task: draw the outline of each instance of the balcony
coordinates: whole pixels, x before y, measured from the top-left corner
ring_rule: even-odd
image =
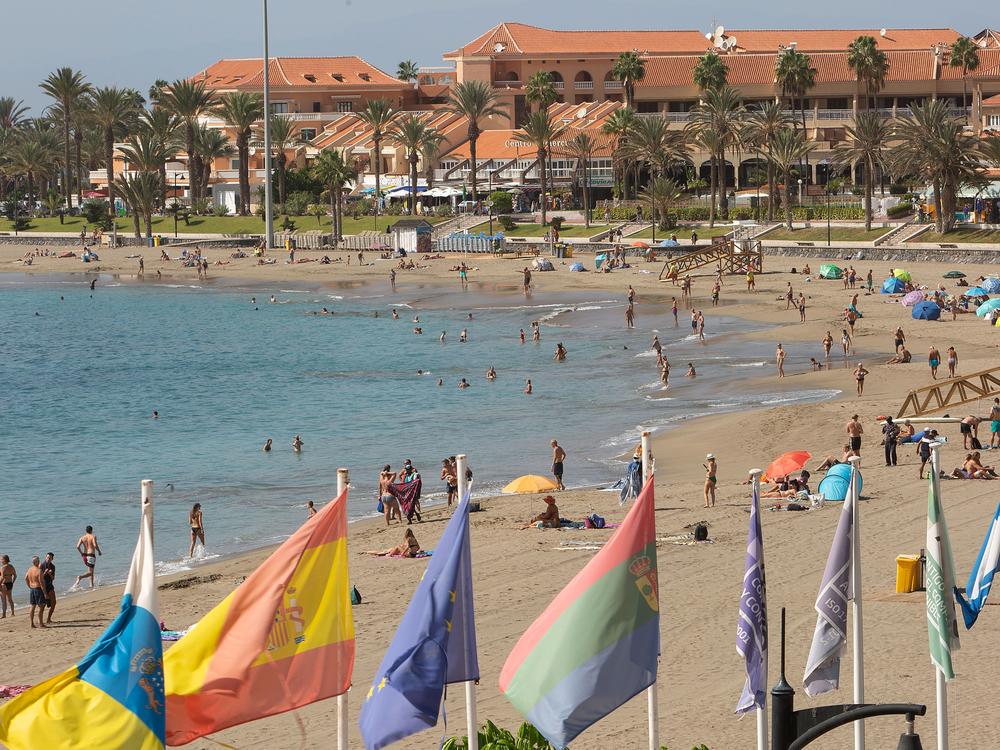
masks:
[[[573,84],[575,90],[579,91],[586,90],[594,90],[594,81],[577,81]]]
[[[351,115],[353,113],[337,112],[310,112],[300,113],[275,113],[276,116],[282,117],[294,122],[332,122]],[[222,118],[211,116],[204,116],[199,118],[199,122],[210,128],[222,128],[229,126]]]
[[[518,80],[499,80],[493,82],[493,87],[500,89],[518,89],[523,88],[525,82]]]
[[[553,88],[557,91],[563,91],[565,87],[564,81],[552,81]]]
[[[605,80],[604,83],[604,91],[618,91],[623,90],[624,86],[622,81],[612,80]]]

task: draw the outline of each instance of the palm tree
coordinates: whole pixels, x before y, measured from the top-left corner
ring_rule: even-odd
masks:
[[[34,180],[48,175],[55,167],[55,153],[47,143],[35,133],[29,131],[15,139],[13,147],[7,155],[9,161],[8,168],[12,174],[24,176],[26,180],[28,211],[30,217],[34,204]]]
[[[396,76],[398,80],[406,82],[416,81],[418,79],[419,71],[418,65],[411,60],[407,59],[399,63],[397,69]]]
[[[749,112],[743,135],[747,143],[751,144],[765,153],[769,153],[777,133],[793,124],[794,118],[788,115],[779,102],[769,101],[761,104]],[[774,163],[767,158],[768,208],[767,215],[768,221],[774,221],[774,209],[777,193],[775,185]]]
[[[529,77],[525,85],[525,97],[529,104],[537,104],[540,110],[545,110],[558,99],[558,94],[555,88],[551,73],[547,71],[537,71]]]
[[[597,142],[587,131],[581,131],[567,142],[564,150],[566,155],[576,161],[576,171],[581,177],[581,192],[583,199],[585,225],[589,230],[591,219],[590,180],[589,182],[590,163],[599,146]]]
[[[161,208],[166,207],[166,190],[167,186],[166,171],[166,163],[174,158],[183,146],[178,135],[183,122],[171,112],[161,107],[156,107],[151,110],[144,111],[138,125],[139,133],[145,133],[161,147],[163,158],[158,167],[160,182],[161,194],[159,204]]]
[[[237,151],[239,162],[240,199],[237,213],[245,216],[249,214],[250,200],[249,165],[249,146],[252,129],[255,123],[262,119],[264,111],[262,96],[255,93],[236,91],[223,95],[215,112],[221,118],[235,130]]]
[[[890,166],[895,174],[915,176],[932,185],[934,190],[935,212],[938,232],[943,234],[953,229],[958,190],[965,185],[976,185],[984,182],[981,160],[992,152],[984,152],[977,138],[966,131],[959,119],[950,116],[946,103],[942,100],[934,100],[922,105],[909,105],[910,117],[902,119],[896,128],[890,159]]]
[[[643,198],[649,202],[651,209],[650,213],[653,224],[653,237],[655,241],[655,229],[658,221],[662,221],[664,230],[669,224],[669,210],[672,204],[679,200],[682,193],[681,187],[674,179],[663,176],[655,176],[650,180],[642,194]]]
[[[651,182],[658,177],[664,177],[666,172],[689,161],[686,139],[687,134],[683,131],[670,130],[666,118],[659,116],[639,119],[630,137],[628,148],[630,154],[637,162],[646,164],[649,170]],[[647,191],[644,195],[650,202],[650,218],[654,225],[653,236],[655,241],[656,205],[652,192]]]
[[[709,153],[709,191],[710,195],[709,216],[709,226],[714,227],[716,216],[716,198],[718,187],[717,153],[724,148],[724,139],[713,127],[706,125],[692,130],[693,136],[692,141],[700,150]]]
[[[185,134],[185,148],[188,158],[188,172],[192,200],[204,197],[197,192],[201,183],[202,162],[200,157],[195,151],[195,134],[199,118],[212,110],[216,103],[215,94],[207,89],[204,81],[176,80],[160,92],[159,106],[176,116],[183,123]]]
[[[798,100],[802,116],[802,126],[805,130],[805,98],[808,93],[815,85],[817,70],[813,68],[810,56],[795,49],[784,49],[777,57],[775,65],[775,80],[781,91],[781,96],[787,96],[793,113],[796,109],[796,100]]]
[[[849,44],[847,60],[848,65],[855,74],[858,82],[862,84],[866,93],[866,107],[871,107],[875,97],[882,87],[889,69],[889,60],[885,53],[878,49],[878,44],[874,37],[862,34]]]
[[[74,106],[91,90],[82,72],[76,71],[69,67],[62,67],[53,72],[40,84],[40,88],[60,106],[62,115],[64,156],[63,160],[64,178],[63,192],[67,207],[71,206],[72,180],[72,164],[70,150],[70,132],[74,114]]]
[[[720,88],[727,85],[727,79],[729,68],[718,54],[711,49],[702,55],[695,66],[692,74],[693,82],[703,93]]]
[[[163,79],[156,79],[148,90],[148,98],[151,104],[158,107],[160,104],[160,99],[164,90],[168,88],[169,82]]]
[[[617,109],[608,116],[601,128],[601,132],[609,137],[611,141],[612,167],[617,185],[617,176],[621,174],[621,197],[626,198],[628,193],[627,188],[627,144],[629,135],[638,119],[631,108],[626,107]]]
[[[0,97],[0,130],[7,130],[16,129],[22,122],[29,108],[23,104],[23,101],[16,100],[12,97]]]
[[[807,140],[805,134],[797,129],[785,128],[777,133],[774,138],[771,149],[768,154],[768,159],[773,163],[775,168],[781,172],[785,191],[784,199],[787,228],[791,229],[793,220],[790,195],[793,167],[815,147],[814,143]]]
[[[422,148],[420,158],[424,166],[424,176],[428,189],[433,188],[434,184],[435,171],[443,151],[442,147],[445,142],[445,138],[442,133],[436,132],[435,138],[426,140]]]
[[[152,216],[158,201],[160,193],[159,176],[154,172],[140,172],[135,174],[125,176],[120,183],[122,195],[132,210],[134,227],[136,231],[136,237],[140,236],[138,229],[138,216],[142,216],[147,239],[152,237]]]
[[[125,142],[120,146],[119,151],[129,167],[128,171],[144,171],[159,172],[160,167],[168,157],[168,149],[152,132],[144,128],[139,128],[136,132],[128,136]]]
[[[975,42],[967,37],[962,37],[952,42],[949,66],[962,69],[963,89],[963,97],[962,106],[965,110],[967,106],[967,79],[968,73],[976,70],[979,66],[980,61],[978,53],[979,47]],[[966,109],[966,124],[969,120],[969,110]]]
[[[497,104],[497,96],[493,88],[487,83],[480,81],[464,81],[453,88],[446,111],[465,117],[468,121],[467,137],[469,141],[472,200],[478,202],[477,177],[477,142],[481,132],[479,123],[483,118],[502,117],[509,119],[508,112]]]
[[[692,111],[689,127],[696,131],[707,128],[711,129],[716,137],[715,170],[721,170],[721,179],[718,178],[720,215],[724,220],[728,219],[727,170],[726,152],[729,148],[739,146],[742,126],[746,111],[739,93],[728,85],[706,90],[703,100],[698,103]],[[714,193],[712,197],[713,203],[715,199]]]
[[[374,149],[375,189],[374,205],[375,217],[375,228],[377,228],[381,195],[380,186],[381,165],[382,159],[381,146],[386,130],[395,114],[388,99],[376,99],[368,102],[365,108],[354,115],[372,130],[371,137]]]
[[[874,186],[874,175],[876,167],[884,168],[883,150],[891,136],[891,129],[886,120],[877,113],[866,112],[859,114],[853,127],[849,126],[845,127],[846,140],[835,147],[833,153],[833,162],[836,167],[852,166],[860,161],[863,166],[865,201],[865,223],[866,231],[871,231],[872,219],[872,205]]]
[[[333,245],[336,250],[342,234],[342,202],[343,191],[347,183],[358,181],[358,170],[353,166],[345,161],[341,152],[334,150],[326,150],[321,152],[313,165],[313,173],[317,179],[327,186],[330,196]]]
[[[420,118],[412,113],[395,121],[385,135],[392,144],[404,149],[409,167],[410,185],[410,192],[408,198],[408,208],[410,216],[416,213],[416,196],[418,180],[418,161],[425,145],[429,139],[438,139],[438,134],[435,128],[429,126]]]
[[[93,90],[91,96],[91,118],[100,131],[103,145],[103,159],[107,177],[109,212],[113,217],[115,210],[114,157],[115,142],[120,139],[135,121],[138,114],[131,91],[114,87],[103,87]]]
[[[200,176],[199,194],[204,198],[208,195],[208,185],[214,163],[217,158],[231,157],[237,152],[230,142],[228,136],[222,129],[210,128],[202,123],[196,132],[195,144],[196,152],[201,157],[202,165]],[[287,118],[283,118],[287,123]]]
[[[625,103],[628,108],[634,109],[635,93],[635,84],[643,79],[645,75],[645,62],[637,51],[626,51],[619,54],[612,67],[611,74],[614,79],[623,83],[625,98]]]
[[[514,134],[514,141],[535,147],[539,174],[541,213],[541,221],[544,226],[547,222],[547,180],[546,165],[552,142],[561,136],[565,131],[565,126],[550,118],[547,111],[542,110],[531,113],[521,130]]]

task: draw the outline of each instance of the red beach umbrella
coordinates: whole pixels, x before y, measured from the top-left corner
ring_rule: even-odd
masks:
[[[785,453],[774,459],[765,471],[766,477],[772,480],[782,477],[789,474],[793,474],[803,469],[808,461],[813,456],[807,451],[791,451]]]
[[[645,249],[647,249],[651,246],[647,243],[642,241],[635,241],[631,243],[632,248],[633,247]]]

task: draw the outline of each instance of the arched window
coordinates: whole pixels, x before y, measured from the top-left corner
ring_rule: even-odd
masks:
[[[575,82],[592,82],[593,78],[589,72],[584,70],[580,70],[576,75],[574,79]]]

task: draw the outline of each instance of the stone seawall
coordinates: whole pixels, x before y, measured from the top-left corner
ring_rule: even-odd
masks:
[[[797,257],[847,261],[854,260],[917,262],[936,262],[954,265],[965,263],[981,264],[986,263],[1000,263],[1000,245],[984,245],[982,249],[954,248],[923,249],[893,246],[882,246],[875,248],[864,248],[837,246],[789,247],[768,245],[764,243],[762,247],[763,253],[769,257]]]

